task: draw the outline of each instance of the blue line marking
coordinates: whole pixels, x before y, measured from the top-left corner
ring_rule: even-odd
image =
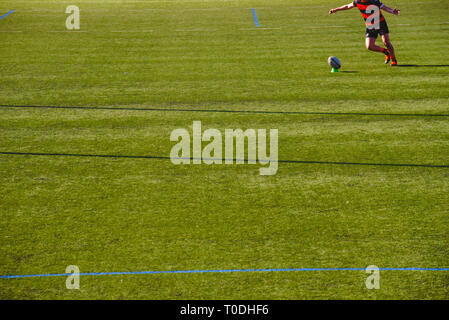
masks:
[[[79,276],[117,275],[133,275],[156,274],[179,274],[202,273],[232,273],[255,272],[290,272],[313,271],[365,271],[367,268],[276,268],[272,269],[235,269],[213,270],[190,270],[168,271],[140,271],[118,272],[102,272],[80,273]],[[23,278],[42,277],[64,277],[72,275],[74,273],[61,273],[59,274],[43,274],[21,275],[6,275],[0,276],[1,279]],[[449,271],[449,268],[429,268],[408,267],[404,268],[379,268],[380,271]]]
[[[259,21],[258,20],[257,15],[254,8],[252,10],[251,8],[253,16],[256,27],[260,27]]]
[[[0,19],[2,19],[6,17],[14,12],[15,12],[15,10],[11,10],[11,11],[7,13],[2,16],[0,16]]]

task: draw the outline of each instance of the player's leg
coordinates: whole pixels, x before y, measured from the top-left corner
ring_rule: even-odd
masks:
[[[390,52],[391,56],[394,56],[395,54],[394,48],[390,40],[389,34],[385,34],[381,36],[382,38],[383,43]]]
[[[385,53],[386,50],[384,48],[377,45],[376,44],[376,38],[372,37],[367,37],[365,42],[366,48],[367,49],[371,51],[380,52]]]
[[[389,52],[390,52],[390,56],[392,61],[392,66],[397,65],[397,61],[395,55],[395,51],[393,46],[390,40],[389,33],[386,33],[381,35],[383,43],[387,47]]]
[[[388,63],[391,58],[391,65],[393,66],[397,66],[397,61],[395,55],[395,51],[393,46],[390,40],[389,33],[389,29],[386,21],[384,19],[380,24],[379,34],[381,35],[383,43],[387,48],[389,52],[389,54],[388,58],[385,63]]]
[[[384,53],[386,57],[385,59],[385,63],[388,63],[390,60],[390,54],[389,50],[382,47],[376,45],[376,42],[380,29],[368,28],[366,30],[366,39],[365,44],[367,49],[371,51],[380,52]]]

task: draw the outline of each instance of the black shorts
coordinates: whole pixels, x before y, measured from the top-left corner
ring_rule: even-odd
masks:
[[[389,32],[388,26],[386,20],[384,20],[379,23],[379,29],[371,28],[367,28],[366,31],[366,37],[369,38],[377,38],[379,34],[382,35],[388,34]]]

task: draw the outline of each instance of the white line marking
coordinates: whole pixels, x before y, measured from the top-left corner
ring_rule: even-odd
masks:
[[[115,30],[110,32],[115,33],[150,33],[155,31],[153,30],[142,30],[126,31]]]
[[[256,30],[254,31],[259,30],[278,30],[282,29],[280,27],[272,28],[255,27],[251,28],[242,28],[238,30]]]
[[[216,29],[177,29],[174,31],[179,32],[214,32],[219,30]]]
[[[317,27],[304,27],[306,28],[315,29],[330,28],[350,28],[347,26],[319,26]]]

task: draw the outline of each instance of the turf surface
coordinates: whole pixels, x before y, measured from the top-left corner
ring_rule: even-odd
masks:
[[[2,1],[0,15],[13,9],[17,10],[0,21],[1,53],[0,108],[0,275],[63,273],[67,265],[78,265],[83,272],[197,270],[269,268],[388,267],[448,268],[449,253],[449,168],[399,167],[390,164],[449,166],[449,7],[446,0],[419,1],[391,0],[385,4],[401,8],[401,17],[386,16],[400,64],[410,66],[394,68],[383,65],[383,56],[364,50],[364,23],[356,9],[328,17],[327,10],[345,3],[336,0],[256,1],[76,1],[81,9],[81,31],[65,30],[65,9],[72,1]],[[179,274],[107,276],[82,276],[80,290],[66,290],[64,277],[13,279],[0,279],[0,299],[144,298],[149,299],[329,299],[448,299],[448,271],[381,271],[381,290],[366,290],[364,271],[333,271],[329,272],[303,272]],[[279,160],[322,162],[344,162],[349,164],[280,163],[277,176],[259,176],[259,165],[196,165],[176,166],[166,159],[113,158],[65,156],[61,154],[168,157],[173,143],[168,139],[173,128],[191,128],[194,120],[201,120],[204,128],[279,129]],[[344,73],[331,74],[326,61],[331,54],[341,58]],[[17,108],[12,106],[64,106],[81,108]],[[255,7],[261,27],[256,29],[250,9]],[[48,154],[44,155],[12,155],[5,152]],[[377,163],[368,167],[349,163]]]

